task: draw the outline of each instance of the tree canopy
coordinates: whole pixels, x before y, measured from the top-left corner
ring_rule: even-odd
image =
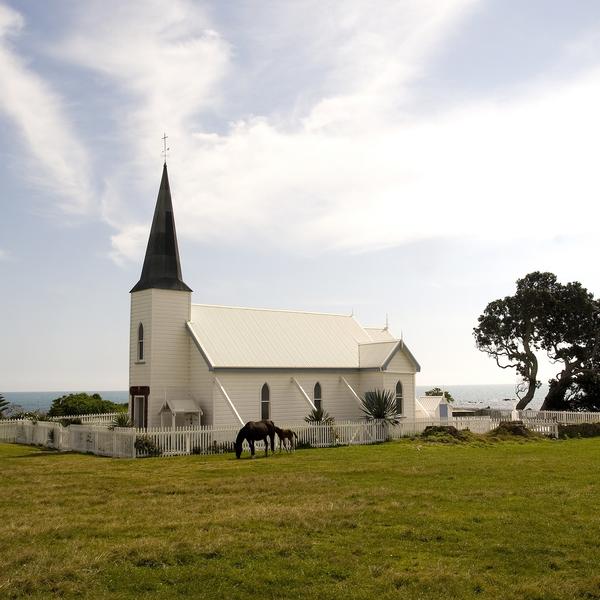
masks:
[[[84,414],[94,414],[123,411],[126,410],[124,406],[102,398],[99,394],[73,393],[75,394],[69,394],[53,400],[51,408],[48,412],[48,416],[68,416]]]
[[[533,398],[535,391],[541,384],[538,378],[538,359],[536,353],[545,352],[552,363],[557,364],[560,370],[549,382],[549,391],[542,406],[543,410],[561,410],[576,406],[583,407],[595,404],[595,383],[598,373],[597,354],[600,337],[600,303],[578,282],[560,284],[553,273],[543,272],[533,272],[516,281],[516,291],[514,295],[490,302],[478,320],[478,326],[473,329],[477,348],[494,358],[499,367],[505,369],[514,368],[522,379],[522,383],[517,387],[518,409],[524,409]],[[571,406],[567,398],[573,398]]]
[[[426,397],[427,396],[444,396],[447,401],[450,402],[454,402],[455,400],[451,394],[447,390],[443,390],[439,387],[435,387],[425,392]]]

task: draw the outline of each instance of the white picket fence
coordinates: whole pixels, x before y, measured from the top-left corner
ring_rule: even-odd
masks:
[[[53,421],[59,421],[63,419],[75,420],[76,419],[81,421],[81,424],[95,424],[102,425],[100,424],[108,425],[112,424],[113,419],[118,415],[122,413],[118,412],[110,412],[112,413],[90,414],[76,415],[72,415],[61,417],[51,417],[50,420]]]
[[[524,410],[518,412],[519,418],[525,423],[530,423],[543,421],[548,422],[554,422],[560,424],[600,423],[600,412],[585,412],[551,411],[544,411]]]
[[[8,442],[43,446],[63,451],[73,451],[113,457],[130,458],[146,456],[147,452],[140,446],[136,450],[136,440],[146,439],[152,442],[160,451],[160,456],[170,456],[192,454],[212,454],[232,451],[239,428],[235,426],[221,427],[200,426],[171,429],[147,429],[121,428],[111,429],[107,427],[115,413],[101,415],[105,420],[64,427],[60,423],[50,421],[12,420],[0,421],[0,442]],[[419,435],[429,426],[451,425],[460,430],[468,429],[475,433],[485,433],[498,426],[502,419],[495,416],[477,416],[435,420],[427,419],[403,420],[395,426],[381,421],[337,421],[332,425],[300,423],[277,424],[284,428],[292,429],[297,435],[297,445],[301,447],[327,447],[341,445],[370,444]],[[558,424],[593,422],[600,422],[600,413],[567,413],[532,411],[522,411],[519,415],[526,426],[530,429],[544,435],[558,437]],[[257,444],[257,450],[264,450],[263,444]],[[90,418],[100,415],[85,415]]]
[[[390,425],[382,421],[336,421],[331,425],[321,424],[297,423],[277,424],[283,429],[292,429],[297,435],[296,446],[301,447],[326,447],[380,443],[388,440],[419,435],[429,426],[452,425],[461,430],[468,429],[475,433],[485,433],[498,425],[489,417],[463,417],[458,419],[438,420],[425,419],[405,420],[396,425]],[[239,430],[238,426],[216,428],[205,426],[201,427],[183,427],[174,429],[138,429],[137,434],[145,436],[162,451],[162,456],[170,456],[193,453],[208,454],[232,451],[235,439]],[[260,441],[256,446],[257,451],[264,451],[264,444]],[[249,450],[246,443],[243,450]],[[138,456],[144,455],[138,451]]]
[[[219,427],[199,426],[171,429],[154,428],[137,430],[138,435],[143,436],[152,441],[154,445],[160,448],[162,456],[170,456],[195,453],[208,454],[233,451],[236,437],[239,430],[238,426]],[[303,447],[327,447],[339,445],[369,444],[382,442],[389,439],[388,429],[384,422],[376,421],[339,421],[332,425],[300,423],[290,424],[277,424],[283,429],[292,429],[297,435],[296,445]],[[264,451],[263,442],[256,442],[256,450]],[[244,443],[244,449],[248,451],[248,445]],[[138,456],[145,455],[138,451]],[[279,440],[276,435],[276,446]]]
[[[104,426],[92,425],[72,425],[65,427],[58,422],[46,421],[16,420],[1,420],[0,425],[0,442],[4,442],[42,446],[62,451],[70,451],[122,458],[136,458],[135,447],[136,433],[134,428],[123,428],[111,430]]]

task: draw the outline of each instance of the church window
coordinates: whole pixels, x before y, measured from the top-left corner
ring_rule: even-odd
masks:
[[[137,355],[138,353],[138,360],[140,361],[144,360],[144,331],[142,323],[140,323],[138,329],[138,342],[137,346],[138,350]]]
[[[396,385],[396,392],[395,396],[396,404],[396,414],[403,414],[403,388],[402,384],[399,380]]]
[[[269,387],[267,383],[265,383],[262,388],[261,393],[261,419],[270,419],[270,392]]]
[[[321,386],[319,382],[317,382],[314,387],[314,404],[317,409],[321,409],[322,407],[322,391]]]

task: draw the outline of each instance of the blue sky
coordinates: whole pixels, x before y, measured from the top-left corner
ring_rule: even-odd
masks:
[[[0,209],[0,388],[6,391],[127,388],[129,290],[138,279],[161,172],[161,135],[169,134],[169,166],[184,276],[198,302],[354,313],[364,325],[384,324],[386,312],[393,332],[404,337],[422,365],[420,384],[513,383],[514,372],[501,370],[474,348],[471,331],[486,302],[512,292],[515,279],[534,269],[553,270],[564,281],[578,279],[596,293],[600,287],[597,229],[599,187],[597,141],[600,137],[600,5],[594,1],[407,0],[371,2],[97,2],[14,2],[0,1]],[[552,365],[543,366],[542,380],[553,374]]]

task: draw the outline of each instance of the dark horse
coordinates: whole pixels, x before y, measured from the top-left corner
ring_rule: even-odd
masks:
[[[245,439],[249,442],[252,458],[255,454],[255,441],[264,441],[265,445],[265,452],[268,457],[268,442],[271,441],[271,449],[274,454],[274,447],[275,428],[274,423],[270,420],[262,420],[257,422],[251,421],[245,424],[238,433],[235,443],[236,458],[240,458],[242,451],[242,445]]]

